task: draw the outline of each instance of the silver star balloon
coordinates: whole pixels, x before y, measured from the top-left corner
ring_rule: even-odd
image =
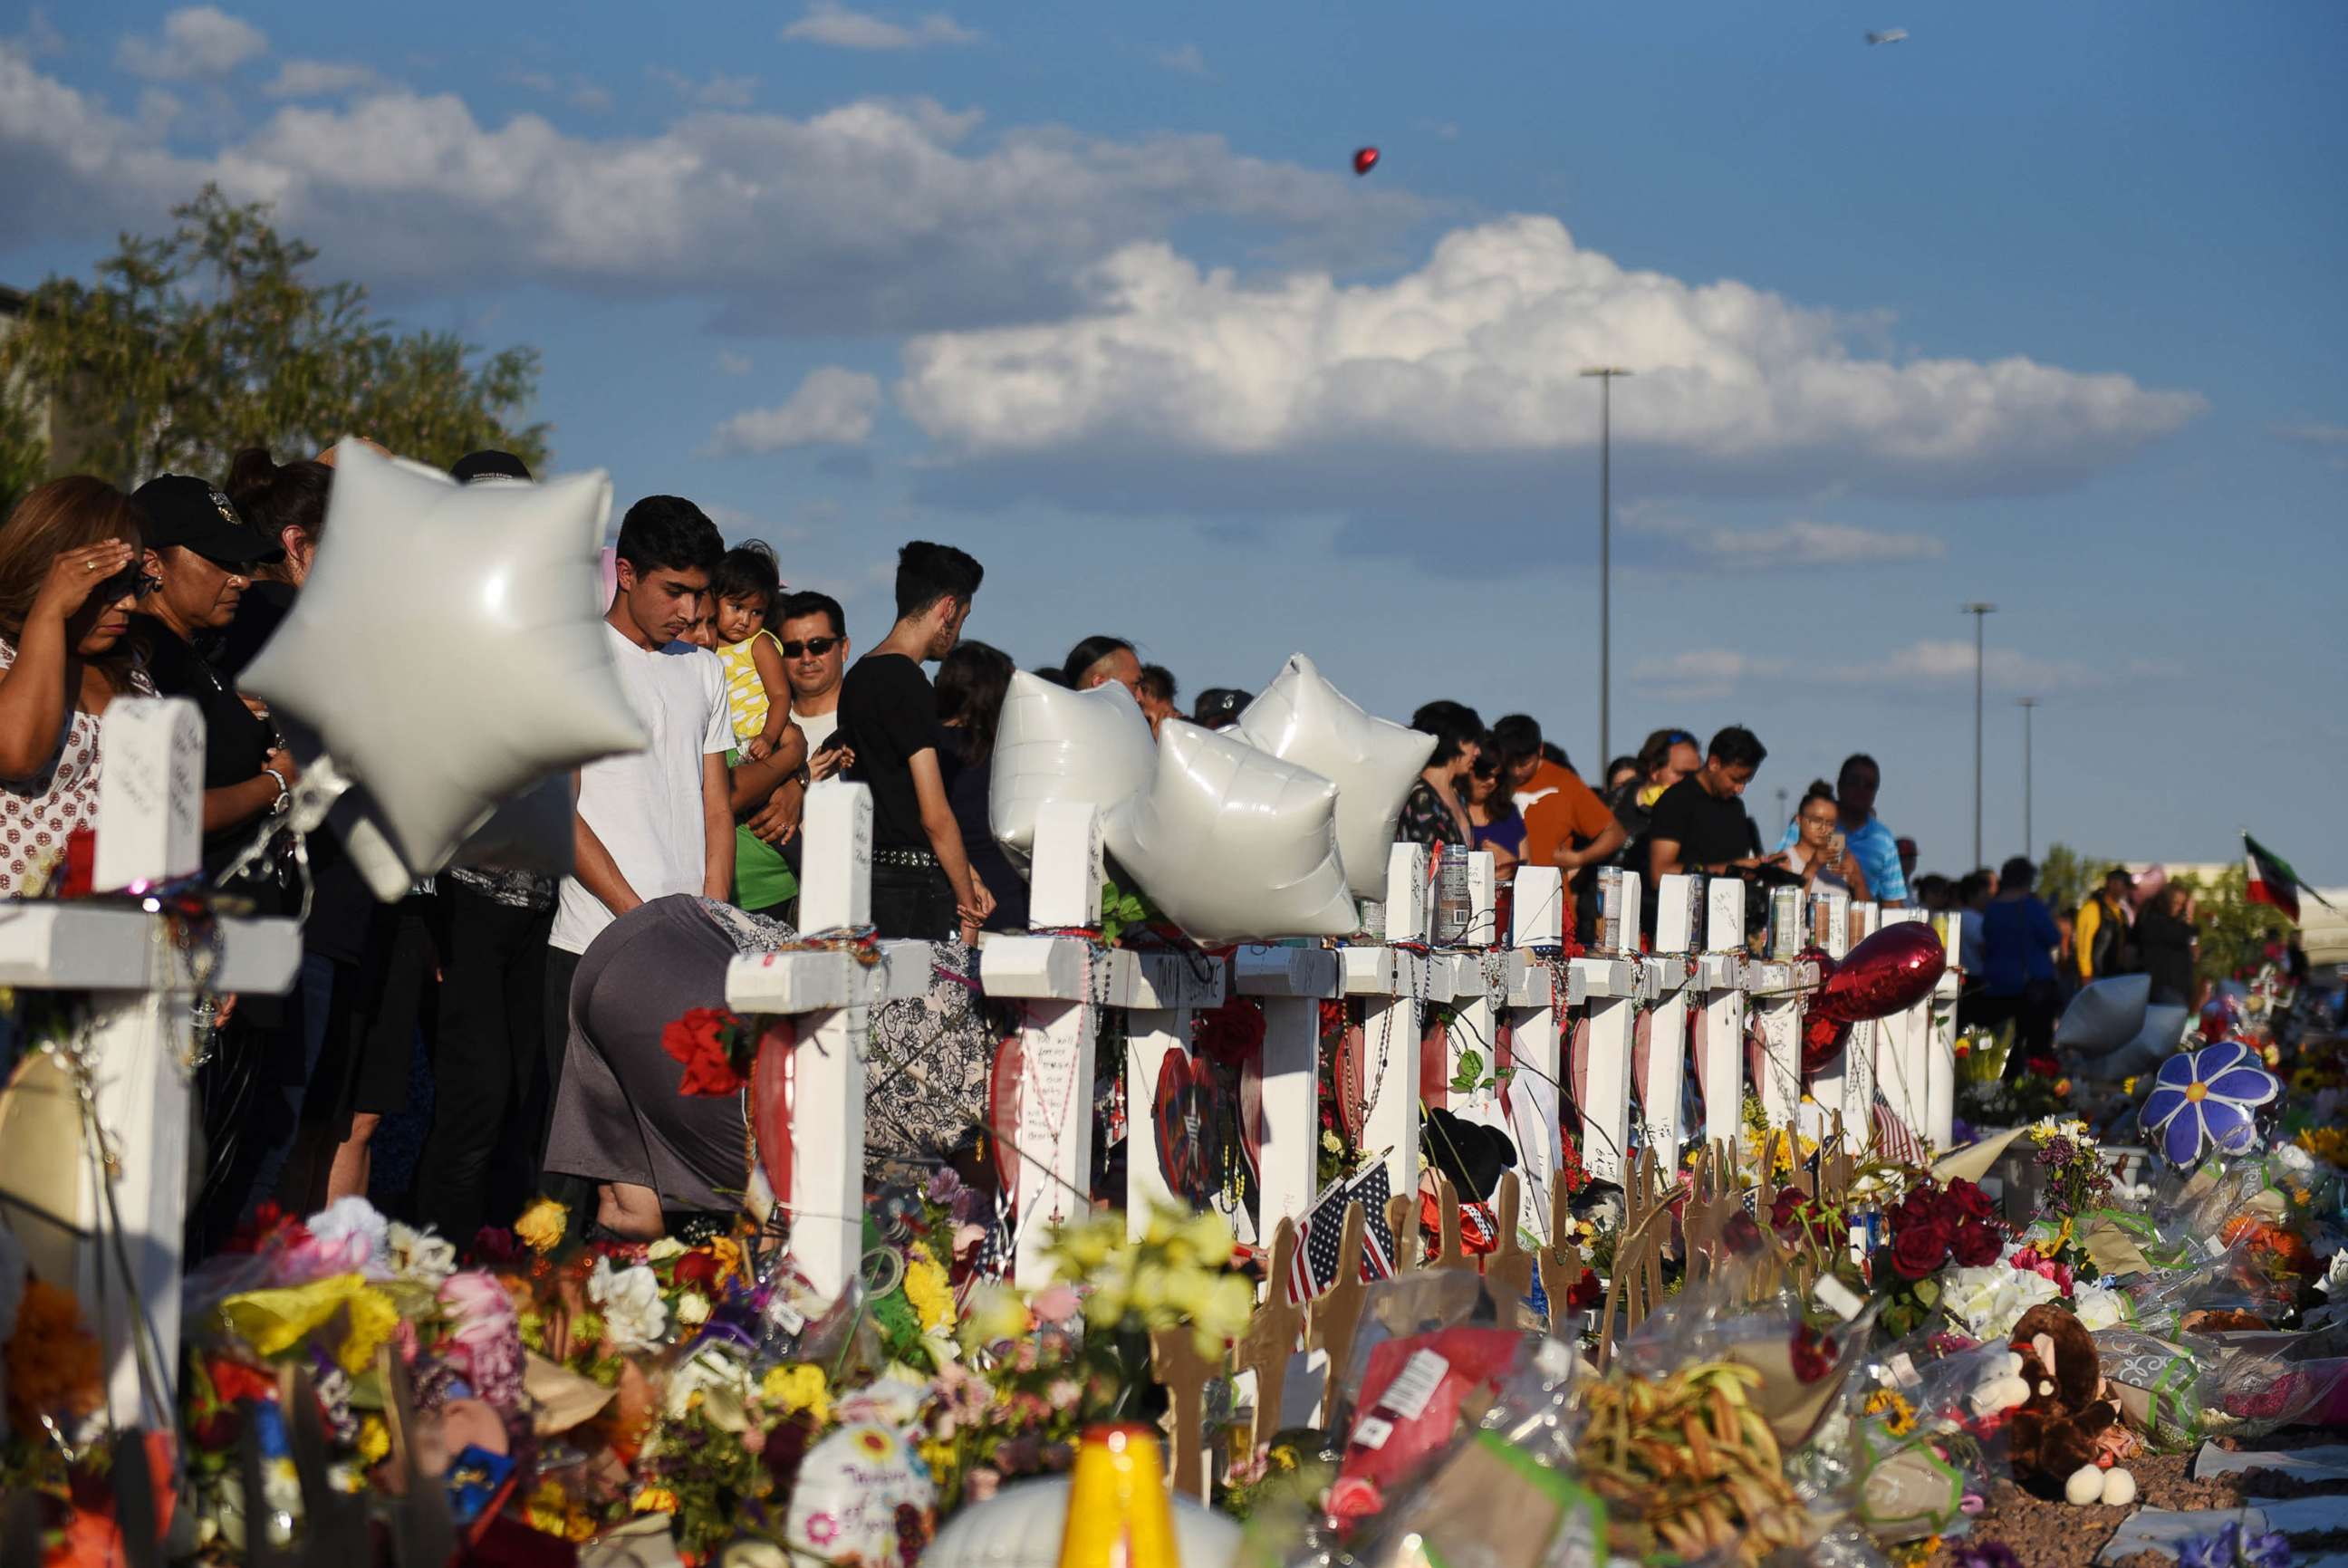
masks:
[[[596,603],[599,543],[611,507],[611,483],[601,470],[534,485],[460,485],[433,469],[376,453],[348,439],[341,445],[319,553],[291,611],[242,678],[243,686],[316,731],[343,772],[366,788],[374,817],[410,870],[430,875],[502,802],[549,775],[647,744],[617,679]]]

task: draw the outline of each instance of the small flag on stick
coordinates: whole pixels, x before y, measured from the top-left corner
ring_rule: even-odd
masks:
[[[2333,908],[2300,878],[2289,863],[2246,833],[2242,834],[2246,851],[2248,874],[2247,901],[2273,907],[2296,924],[2302,919],[2298,893],[2302,887],[2328,909]]]

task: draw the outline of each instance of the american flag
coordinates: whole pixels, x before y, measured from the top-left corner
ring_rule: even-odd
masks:
[[[1883,1098],[1878,1095],[1873,1110],[1874,1130],[1879,1156],[1884,1160],[1902,1164],[1921,1165],[1926,1162],[1926,1150],[1912,1130]]]
[[[1381,1159],[1350,1181],[1334,1189],[1314,1206],[1300,1226],[1286,1287],[1290,1305],[1300,1305],[1327,1289],[1336,1279],[1344,1212],[1349,1202],[1359,1202],[1364,1206],[1365,1221],[1358,1275],[1364,1282],[1387,1278],[1394,1274],[1395,1239],[1384,1215],[1390,1191],[1385,1163]]]

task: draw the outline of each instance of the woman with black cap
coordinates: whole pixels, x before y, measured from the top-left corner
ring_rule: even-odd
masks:
[[[201,478],[166,474],[141,486],[131,497],[142,514],[146,573],[157,585],[143,596],[130,627],[146,649],[157,692],[193,700],[206,722],[203,864],[215,876],[251,841],[256,823],[288,810],[299,769],[273,726],[249,707],[196,645],[198,638],[229,625],[257,566],[283,559],[283,548],[246,525],[226,495]]]

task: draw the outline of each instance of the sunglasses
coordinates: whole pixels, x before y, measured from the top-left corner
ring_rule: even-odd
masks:
[[[145,572],[141,563],[134,562],[100,583],[92,592],[89,603],[110,604],[125,597],[144,597],[162,587],[161,579]]]
[[[822,657],[845,640],[835,636],[818,636],[800,641],[787,641],[779,644],[785,658],[796,659],[805,655]]]

